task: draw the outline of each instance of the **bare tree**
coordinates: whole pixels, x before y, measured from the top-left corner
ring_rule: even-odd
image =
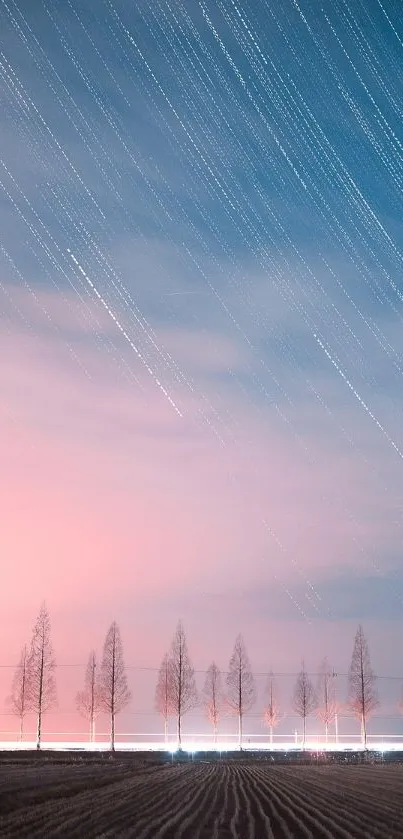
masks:
[[[251,669],[249,660],[242,635],[238,635],[236,639],[233,652],[229,664],[229,669],[226,680],[227,688],[227,693],[226,700],[229,707],[238,717],[238,743],[240,750],[242,747],[243,725],[243,717],[250,709],[255,702],[256,694],[254,680]]]
[[[202,696],[202,701],[206,715],[213,728],[213,740],[216,745],[217,742],[217,729],[222,710],[223,699],[222,678],[220,670],[214,661],[210,665],[206,673]]]
[[[26,645],[24,645],[21,651],[19,663],[16,668],[12,682],[11,691],[10,695],[6,698],[6,705],[11,708],[11,712],[17,716],[20,724],[19,729],[19,737],[20,743],[23,739],[23,732],[24,718],[29,710],[28,693],[28,658]]]
[[[273,673],[270,671],[268,679],[267,691],[268,693],[268,701],[263,712],[263,717],[265,724],[269,727],[270,737],[270,744],[273,744],[273,732],[280,722],[281,717],[279,704],[278,702],[276,685]]]
[[[56,687],[54,673],[56,667],[51,639],[50,619],[46,604],[43,603],[34,626],[29,656],[27,662],[27,678],[26,682],[27,692],[27,709],[35,713],[37,717],[37,738],[36,747],[39,751],[41,746],[42,724],[42,715],[56,705]]]
[[[305,669],[305,665],[303,661],[302,668],[297,678],[294,690],[293,701],[293,707],[296,712],[303,720],[303,748],[305,748],[306,734],[306,721],[308,716],[314,711],[316,704],[316,700],[314,687]]]
[[[172,675],[169,657],[167,653],[164,656],[159,669],[155,693],[155,707],[157,711],[164,719],[164,737],[166,743],[168,739],[168,722],[169,716],[173,715],[174,711],[172,696]]]
[[[90,731],[90,742],[94,742],[95,738],[95,722],[101,710],[100,704],[100,695],[97,671],[96,655],[94,651],[91,651],[86,668],[84,680],[84,689],[76,693],[76,703],[77,709],[82,716],[89,721]]]
[[[372,712],[379,704],[379,702],[375,686],[376,677],[371,667],[368,644],[364,635],[363,629],[360,624],[356,633],[350,667],[348,677],[348,707],[360,721],[361,727],[361,737],[363,745],[366,746],[367,740],[367,722],[369,717]]]
[[[115,620],[111,625],[107,633],[103,649],[103,654],[100,671],[99,688],[100,709],[110,716],[111,740],[111,751],[115,751],[115,717],[127,706],[131,698],[131,693],[128,687],[126,672],[123,657],[123,647],[119,628]]]
[[[179,621],[172,643],[169,657],[170,681],[170,703],[177,720],[177,736],[178,748],[181,749],[182,723],[183,715],[196,706],[198,698],[194,674],[194,670],[189,657],[186,638],[181,621]]]
[[[324,726],[325,730],[325,742],[328,743],[328,734],[329,726],[335,722],[337,712],[337,708],[335,688],[335,673],[330,667],[326,657],[322,662],[319,669],[316,692],[316,699],[317,703],[316,712],[317,717]]]

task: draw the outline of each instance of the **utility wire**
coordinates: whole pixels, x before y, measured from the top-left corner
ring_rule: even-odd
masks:
[[[253,672],[253,676],[257,678],[268,678],[272,675],[277,678],[297,677],[301,671],[293,672],[276,672],[268,670],[264,672]],[[154,667],[134,665],[124,665],[124,669],[129,670],[134,670],[140,672],[149,672],[158,673],[161,667]],[[87,668],[88,661],[84,663],[56,663],[55,668]],[[403,675],[376,675],[376,680],[390,680],[403,681]],[[341,671],[333,671],[331,675],[334,678],[347,678],[349,674]],[[0,669],[18,669],[22,666],[18,664],[0,664]],[[306,675],[310,677],[318,677],[323,674],[316,672],[311,672],[306,670]],[[205,674],[209,671],[205,669],[195,669],[194,674]],[[221,670],[221,675],[226,676],[229,672],[225,670]],[[100,663],[96,666],[100,668]]]

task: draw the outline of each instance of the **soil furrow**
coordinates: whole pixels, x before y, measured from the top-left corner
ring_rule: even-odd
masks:
[[[177,812],[178,806],[178,802],[187,804],[194,796],[193,787],[198,781],[203,782],[205,778],[205,774],[201,776],[194,771],[197,767],[180,767],[185,769],[181,782],[180,787],[176,785],[168,789],[169,796],[165,797],[165,805],[160,812],[155,812],[152,801],[148,812],[138,823],[137,828],[136,839],[155,839],[159,830],[163,828],[167,821]],[[150,833],[150,820],[151,818],[154,832]]]
[[[277,839],[273,832],[271,820],[265,811],[259,798],[254,789],[254,785],[252,773],[245,770],[248,793],[248,797],[250,798],[257,815],[256,821],[257,825],[257,837],[263,835],[268,839]],[[264,834],[262,832],[263,829]]]
[[[158,763],[153,759],[88,763],[39,765],[37,760],[3,767],[0,783],[0,836],[4,839],[79,839],[162,839],[402,839],[403,805],[403,766],[375,764],[361,765],[274,765],[264,761],[255,761],[241,755],[239,760],[194,762]]]
[[[331,812],[342,828],[350,829],[354,826],[355,836],[368,836],[368,830],[372,829],[372,836],[381,839],[386,835],[385,830],[394,830],[397,824],[396,816],[381,804],[373,805],[373,800],[363,801],[366,797],[363,790],[359,795],[354,795],[345,787],[340,788],[338,796],[334,794],[334,790],[326,788],[320,781],[316,783],[311,778],[308,783],[291,775],[284,773],[283,782],[286,778],[288,793],[296,795],[298,800],[302,797],[306,801],[309,809],[313,796],[316,807],[323,806],[324,811]],[[348,812],[348,818],[344,820],[340,810],[340,802],[341,798],[343,802],[343,812]],[[377,816],[377,826],[372,825],[374,812]],[[272,783],[281,784],[278,779]]]
[[[211,788],[214,781],[214,766],[205,779],[200,792],[192,777],[192,792],[180,810],[171,816],[159,830],[158,832],[151,835],[157,839],[182,839],[188,836],[188,829],[194,821],[194,809],[197,816],[211,793]],[[189,836],[194,836],[192,831]]]

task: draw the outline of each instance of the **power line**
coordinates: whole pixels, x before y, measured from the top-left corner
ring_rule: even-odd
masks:
[[[295,678],[299,675],[300,671],[292,672],[274,672],[269,670],[264,672],[254,672],[252,673],[255,678],[269,678],[271,675],[276,678]],[[160,667],[143,666],[131,664],[123,666],[125,670],[132,670],[140,672],[150,672],[157,673],[160,671]],[[82,663],[56,663],[55,668],[86,668],[89,662]],[[376,675],[376,680],[388,680],[403,681],[403,675]],[[23,665],[17,664],[0,664],[0,669],[18,669]],[[347,678],[349,674],[344,672],[337,671],[333,671],[332,678]],[[307,676],[314,678],[323,675],[319,672],[315,672],[305,671]],[[193,673],[205,675],[209,670],[206,669],[195,669]],[[221,674],[225,677],[229,671],[221,670]],[[101,667],[98,663],[97,668]]]

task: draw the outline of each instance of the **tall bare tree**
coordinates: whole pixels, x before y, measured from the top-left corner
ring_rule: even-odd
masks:
[[[327,658],[324,658],[319,668],[316,691],[316,699],[317,703],[316,712],[317,717],[324,726],[325,730],[325,742],[328,743],[328,734],[329,726],[335,722],[337,712],[337,708],[335,686],[335,674],[329,664]]]
[[[202,701],[206,715],[213,728],[213,740],[216,745],[217,741],[217,730],[222,710],[223,700],[222,678],[220,670],[214,661],[210,665],[206,673],[205,681],[202,694]]]
[[[270,671],[268,679],[267,690],[267,703],[264,708],[263,715],[264,722],[268,726],[270,734],[270,744],[273,744],[273,731],[278,725],[281,719],[280,708],[277,695],[277,688],[273,673]]]
[[[169,657],[170,679],[170,703],[177,720],[177,736],[178,748],[181,749],[182,737],[182,719],[184,714],[196,706],[198,699],[193,667],[191,663],[188,651],[186,636],[181,621],[179,621],[176,630],[172,643]]]
[[[76,703],[77,709],[82,716],[88,720],[90,729],[90,742],[94,742],[95,738],[95,722],[101,711],[100,694],[98,679],[96,656],[95,652],[91,651],[86,668],[84,680],[84,689],[76,693]]]
[[[307,718],[314,710],[316,706],[316,700],[314,686],[306,671],[304,662],[303,661],[301,670],[298,676],[295,685],[293,697],[293,707],[296,712],[303,720],[303,748],[305,748],[306,736],[306,722]]]
[[[37,720],[37,730],[36,747],[39,751],[41,746],[42,726],[42,718],[44,713],[52,709],[56,703],[56,688],[54,672],[56,667],[51,637],[50,617],[45,603],[43,603],[34,626],[30,650],[27,662],[27,708],[36,714]]]
[[[366,747],[367,739],[367,722],[370,715],[379,704],[378,696],[375,686],[376,677],[371,667],[368,644],[361,625],[359,625],[356,633],[350,667],[348,677],[348,707],[360,721],[361,727],[361,734],[362,744]]]
[[[169,718],[174,712],[172,693],[172,669],[170,665],[170,660],[167,652],[163,658],[159,669],[155,693],[155,707],[158,713],[163,717],[164,723],[164,734],[165,744],[168,740],[168,722]]]
[[[23,733],[24,719],[29,709],[28,694],[28,658],[26,645],[24,645],[21,651],[19,662],[16,668],[12,682],[10,695],[6,698],[6,705],[10,708],[12,713],[18,717],[19,721],[19,737],[20,743],[23,739]]]
[[[243,638],[240,633],[236,639],[233,652],[229,664],[229,670],[226,678],[227,690],[226,700],[229,707],[238,717],[238,743],[240,750],[242,747],[243,725],[243,717],[250,709],[254,703],[256,698],[256,694],[254,681],[249,660]]]
[[[115,717],[130,703],[131,695],[128,685],[126,672],[123,657],[123,647],[119,628],[115,620],[111,625],[107,633],[103,649],[103,655],[100,669],[99,690],[100,709],[109,715],[110,719],[111,741],[110,750],[115,751]]]

